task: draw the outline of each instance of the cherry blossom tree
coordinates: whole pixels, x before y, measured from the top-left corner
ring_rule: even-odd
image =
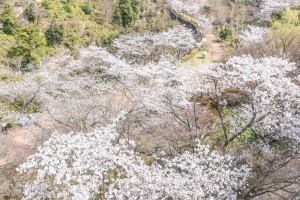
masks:
[[[260,43],[264,43],[267,39],[269,32],[267,28],[257,27],[253,26],[249,26],[244,30],[242,32],[240,38],[240,44],[245,47]]]
[[[299,180],[300,176],[298,166],[294,164],[299,162],[299,132],[300,128],[299,123],[300,117],[299,112],[299,86],[294,83],[295,79],[288,74],[296,69],[295,63],[291,63],[287,60],[273,57],[268,57],[260,59],[256,59],[250,56],[243,56],[241,57],[232,57],[224,64],[215,64],[206,66],[201,68],[204,74],[203,91],[198,101],[204,103],[207,98],[216,112],[219,119],[219,123],[224,135],[224,149],[230,149],[235,146],[235,142],[239,142],[250,135],[254,138],[254,142],[250,140],[244,143],[246,146],[240,155],[241,160],[247,159],[253,166],[253,179],[250,180],[250,186],[241,194],[241,199],[264,198],[260,195],[272,195],[267,198],[273,197],[288,198],[299,186]],[[277,145],[286,145],[286,148],[279,150]]]
[[[146,64],[134,64],[130,65],[109,53],[105,49],[96,47],[80,50],[78,60],[71,62],[64,67],[64,72],[59,74],[48,86],[43,95],[46,109],[55,120],[75,131],[87,131],[96,126],[104,125],[103,120],[117,112],[125,107],[146,108],[141,112],[156,112],[162,114],[171,111],[166,109],[166,103],[162,101],[167,94],[172,97],[173,104],[180,105],[184,107],[188,104],[191,111],[193,107],[191,103],[187,101],[189,95],[185,91],[191,91],[189,83],[183,84],[193,74],[192,69],[186,68],[177,68],[181,64],[171,56],[164,56],[157,62],[153,62]],[[151,123],[149,119],[144,121]]]
[[[191,30],[185,28],[180,26],[178,26],[165,32],[159,33],[149,33],[137,35],[136,34],[132,35],[124,35],[114,41],[114,45],[117,49],[117,56],[124,58],[129,61],[135,62],[141,60],[147,61],[153,59],[154,55],[161,52],[159,49],[163,48],[177,51],[176,52],[176,57],[180,58],[182,56],[192,50],[196,45],[196,41],[193,34]],[[166,51],[163,53],[167,53]]]
[[[176,10],[178,12],[184,12],[190,14],[197,14],[199,12],[199,8],[197,8],[197,5],[191,3],[191,4],[185,2],[185,3],[180,0],[167,0],[166,2],[171,8]]]
[[[260,136],[273,138],[288,137],[299,142],[299,123],[300,116],[298,112],[299,108],[299,86],[295,85],[287,74],[296,69],[295,64],[283,59],[273,57],[260,59],[255,59],[249,56],[230,58],[226,64],[216,64],[207,66],[203,68],[203,72],[207,75],[212,82],[206,87],[211,90],[213,95],[217,100],[218,111],[231,100],[229,94],[231,89],[235,89],[244,95],[244,100],[241,101],[239,106],[233,107],[235,111],[235,119],[232,119],[230,123],[232,123],[230,131],[223,126],[227,144],[232,141],[249,129]],[[220,114],[221,121],[223,120]],[[212,90],[208,88],[214,88]]]
[[[232,57],[225,63],[188,67],[183,65],[178,58],[195,47],[195,39],[190,31],[182,27],[176,27],[165,32],[122,36],[114,42],[116,53],[110,53],[104,48],[92,46],[79,50],[76,60],[68,57],[57,59],[59,68],[48,72],[48,64],[41,70],[17,82],[0,83],[0,99],[11,104],[17,96],[24,95],[25,105],[33,99],[41,103],[41,111],[46,110],[56,121],[76,132],[64,135],[56,133],[40,148],[38,153],[30,157],[27,162],[19,167],[18,171],[35,175],[33,180],[26,183],[24,193],[26,199],[57,198],[80,199],[94,198],[117,199],[165,199],[169,197],[177,199],[236,199],[238,194],[246,198],[264,191],[251,179],[251,186],[245,188],[250,175],[250,168],[240,163],[256,163],[253,154],[260,150],[267,149],[269,142],[287,139],[291,144],[290,148],[296,149],[299,141],[300,118],[299,111],[299,86],[295,85],[288,73],[296,69],[296,65],[282,58],[269,57],[258,59],[248,56]],[[137,152],[139,141],[132,142],[136,135],[164,135],[170,142],[167,147],[177,146],[176,152],[163,154],[151,155],[156,160],[150,165],[146,165]],[[245,157],[230,153],[231,144],[248,131],[259,137],[259,144],[249,145],[251,150]],[[250,27],[243,36],[246,42],[253,42],[251,33],[257,33],[256,38],[260,40],[265,30],[255,27]],[[270,177],[265,170],[265,176],[256,172],[255,179],[267,184]],[[224,135],[223,148],[212,139],[221,131]],[[278,168],[270,162],[262,162],[265,168],[271,165],[276,173]],[[271,160],[289,161],[270,153]],[[160,48],[162,53],[154,60],[152,56]],[[219,152],[211,150],[207,143],[213,143]],[[226,108],[231,110],[231,115],[225,115]],[[21,113],[26,110],[26,106],[21,108]],[[169,54],[175,51],[175,57]],[[259,155],[270,155],[266,153]]]
[[[248,181],[249,185],[242,193],[240,197],[242,199],[261,199],[265,198],[280,199],[288,199],[292,196],[299,191],[299,184],[300,176],[299,167],[297,164],[299,161],[299,153],[297,149],[297,146],[293,145],[285,149],[281,153],[273,144],[269,145],[265,142],[261,142],[256,145],[248,146],[248,149],[244,151],[242,158],[240,156],[240,160],[244,158],[251,162],[253,167],[252,176],[251,180]],[[286,140],[281,140],[281,142],[284,141],[286,142]]]
[[[255,15],[256,18],[260,20],[265,20],[270,21],[272,13],[277,12],[275,11],[280,11],[293,6],[299,6],[300,4],[299,0],[265,0],[258,4],[256,2],[258,1],[254,0],[249,0],[247,1],[251,4],[257,5],[259,7],[258,11]]]
[[[15,80],[14,79],[6,81],[0,81],[0,98],[2,102],[0,106],[2,111],[1,115],[4,121],[17,122],[25,115],[42,110],[43,104],[43,100],[41,96],[42,90],[47,84],[47,77],[44,77],[41,75],[31,76],[21,76]],[[16,75],[17,78],[20,75]]]
[[[211,29],[211,25],[213,20],[208,18],[200,12],[200,8],[199,4],[190,2],[191,3],[185,2],[184,2],[181,0],[167,0],[166,2],[167,6],[178,14],[183,15],[184,18],[187,19],[191,18],[191,21],[196,23],[202,30],[207,30]]]
[[[236,199],[238,190],[245,188],[247,179],[250,175],[250,171],[247,165],[237,167],[233,157],[228,155],[224,156],[214,151],[210,151],[209,147],[198,143],[195,153],[187,152],[171,159],[160,159],[149,166],[145,165],[141,158],[131,150],[134,146],[134,142],[127,140],[121,140],[116,144],[114,142],[117,136],[116,125],[121,118],[116,118],[112,123],[107,126],[87,134],[79,133],[72,133],[65,135],[55,134],[40,148],[38,153],[29,157],[27,162],[21,165],[17,170],[22,173],[37,173],[35,180],[26,184],[24,192],[25,199],[56,198],[82,199],[93,198],[120,199],[127,198],[138,199],[142,198],[151,199],[158,199],[170,197],[175,198],[217,198],[222,199],[230,197],[230,199]]]

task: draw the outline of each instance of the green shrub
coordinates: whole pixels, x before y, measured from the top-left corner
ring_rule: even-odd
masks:
[[[33,22],[36,18],[34,11],[34,4],[32,3],[30,3],[26,9],[25,12],[24,12],[27,17],[27,19],[31,22]]]
[[[156,16],[157,14],[157,13],[153,11],[149,11],[147,14],[147,15],[148,18],[152,18]]]
[[[14,34],[19,26],[17,19],[13,13],[13,7],[9,4],[5,4],[4,7],[3,11],[0,16],[0,22],[2,25],[3,34],[4,33],[10,35]]]
[[[228,27],[224,27],[224,29],[223,27],[219,33],[219,36],[222,41],[228,40],[229,39],[233,37],[232,30]]]
[[[48,10],[51,9],[52,4],[51,0],[45,0],[42,2],[42,6],[43,8]]]
[[[30,113],[30,114],[38,112],[41,107],[41,103],[35,100],[29,102],[28,100],[32,97],[30,97],[21,95],[17,97],[12,101],[14,102],[9,103],[8,107],[13,110],[20,112]]]
[[[101,37],[101,44],[103,45],[107,45],[111,44],[116,37],[117,37],[118,33],[115,31],[111,31],[105,34]]]
[[[92,10],[91,6],[90,5],[86,3],[86,4],[81,7],[81,8],[84,13],[84,14],[89,15],[91,14]]]
[[[23,57],[22,65],[22,69],[25,70],[28,64],[38,64],[40,57],[46,54],[47,50],[45,48],[46,43],[45,39],[40,33],[40,31],[38,27],[32,24],[29,25],[21,28],[15,36],[17,42],[11,49],[9,53],[9,57],[14,58]]]
[[[13,123],[11,122],[7,122],[6,127],[8,128],[12,128],[13,127]]]
[[[64,29],[63,25],[59,25],[54,23],[53,22],[47,30],[46,29],[45,36],[47,43],[48,46],[53,46],[55,44],[61,44],[62,40],[63,42],[64,34]]]
[[[254,144],[257,140],[257,138],[254,132],[250,130],[248,130],[246,131],[238,137],[240,141],[252,144],[253,142]]]
[[[4,82],[6,82],[10,81],[15,82],[20,81],[21,77],[20,79],[20,75],[16,74],[4,74],[0,75],[0,80]]]
[[[63,9],[68,13],[72,13],[72,8],[70,4],[64,4]]]
[[[9,50],[15,42],[15,41],[12,35],[8,35],[3,33],[0,31],[0,42],[1,40],[0,49],[0,63],[5,63],[6,61],[7,55]]]
[[[75,53],[76,48],[76,44],[77,46],[80,42],[80,38],[77,36],[79,35],[74,32],[69,33],[66,37],[66,41],[65,39],[64,45],[72,51],[72,53]]]
[[[272,16],[271,14],[273,20],[282,20],[283,18],[283,12],[281,11],[276,11],[272,12]]]
[[[169,196],[164,200],[173,200],[173,198]]]

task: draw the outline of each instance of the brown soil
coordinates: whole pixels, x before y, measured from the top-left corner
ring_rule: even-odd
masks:
[[[29,126],[19,127],[19,126],[9,129],[7,134],[0,133],[0,199],[11,198],[20,193],[19,189],[22,184],[20,180],[21,176],[17,173],[15,169],[22,163],[26,161],[27,157],[35,153],[38,146],[42,144],[45,140],[49,138],[52,132],[59,128],[55,122],[51,121],[46,121],[42,124],[42,127],[35,124],[27,125]]]
[[[206,35],[205,33],[206,42],[208,46],[208,48],[212,56],[212,62],[218,62],[222,60],[226,57],[226,54],[224,49],[220,42],[218,40],[216,36],[212,33],[207,33]]]

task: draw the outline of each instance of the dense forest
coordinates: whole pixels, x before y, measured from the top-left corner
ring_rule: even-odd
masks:
[[[72,199],[76,200],[103,199],[183,200],[187,199],[244,200],[298,200],[300,196],[300,0],[0,0],[0,119],[2,130],[0,134],[0,199]]]

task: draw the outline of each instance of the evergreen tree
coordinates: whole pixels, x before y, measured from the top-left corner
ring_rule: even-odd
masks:
[[[114,18],[114,22],[123,26],[124,27],[129,27],[133,25],[137,19],[139,11],[139,9],[138,9],[141,2],[140,0],[119,0],[116,5],[115,9]]]
[[[9,4],[5,4],[4,7],[4,9],[0,16],[0,22],[2,25],[2,29],[5,34],[11,35],[15,33],[17,28],[19,27],[17,19],[13,13],[13,7]]]
[[[46,44],[45,38],[40,33],[40,31],[38,27],[32,24],[21,28],[16,35],[17,42],[12,48],[9,54],[11,58],[16,58],[21,57],[23,58],[22,65],[23,69],[26,70],[26,66],[31,63],[34,64],[38,64],[39,60],[39,58],[45,54],[45,48],[44,48]]]
[[[52,23],[48,29],[46,30],[45,35],[48,47],[49,46],[53,46],[55,44],[59,44],[63,41],[64,33],[64,29],[62,25],[57,25],[59,24]]]

